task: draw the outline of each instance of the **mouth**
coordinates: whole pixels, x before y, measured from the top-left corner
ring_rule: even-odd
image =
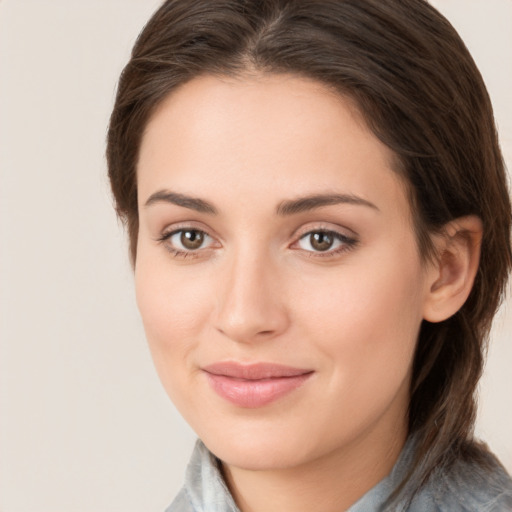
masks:
[[[243,364],[235,362],[219,362],[202,368],[212,389],[222,398],[239,407],[248,408],[256,408],[265,406],[287,395],[302,386],[313,374],[314,370],[296,368],[272,363],[263,363]]]

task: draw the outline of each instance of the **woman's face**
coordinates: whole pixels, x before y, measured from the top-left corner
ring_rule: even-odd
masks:
[[[405,435],[409,384],[413,355],[429,287],[426,272],[418,252],[406,190],[398,175],[391,168],[392,154],[368,129],[349,101],[330,92],[320,84],[290,74],[237,79],[198,77],[171,94],[160,106],[148,124],[142,143],[138,171],[140,226],[135,274],[137,299],[155,365],[164,386],[175,405],[211,451],[228,464],[253,469],[295,467],[331,453],[342,453],[371,440],[383,442]]]

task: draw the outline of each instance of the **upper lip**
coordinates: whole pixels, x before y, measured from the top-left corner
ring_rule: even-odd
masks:
[[[224,376],[232,378],[248,380],[256,380],[276,378],[291,377],[312,373],[313,370],[297,368],[279,364],[263,362],[253,363],[242,363],[229,361],[219,362],[205,366],[202,369],[210,374]]]

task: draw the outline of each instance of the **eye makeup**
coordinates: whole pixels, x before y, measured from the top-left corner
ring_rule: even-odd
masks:
[[[309,230],[301,235],[288,247],[293,250],[298,250],[310,257],[326,258],[338,256],[356,247],[358,240],[355,236],[349,236],[332,229],[318,228]],[[191,226],[182,225],[163,233],[156,241],[164,246],[167,251],[175,258],[197,258],[205,255],[205,251],[222,247],[217,241],[204,230]]]

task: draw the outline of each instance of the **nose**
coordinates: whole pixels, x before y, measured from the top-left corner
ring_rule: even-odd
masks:
[[[248,343],[272,339],[283,333],[288,328],[289,318],[285,302],[278,269],[266,258],[255,255],[251,255],[247,257],[240,256],[233,259],[236,261],[227,262],[224,271],[219,276],[222,281],[217,297],[215,317],[215,326],[217,330],[235,342]]]

